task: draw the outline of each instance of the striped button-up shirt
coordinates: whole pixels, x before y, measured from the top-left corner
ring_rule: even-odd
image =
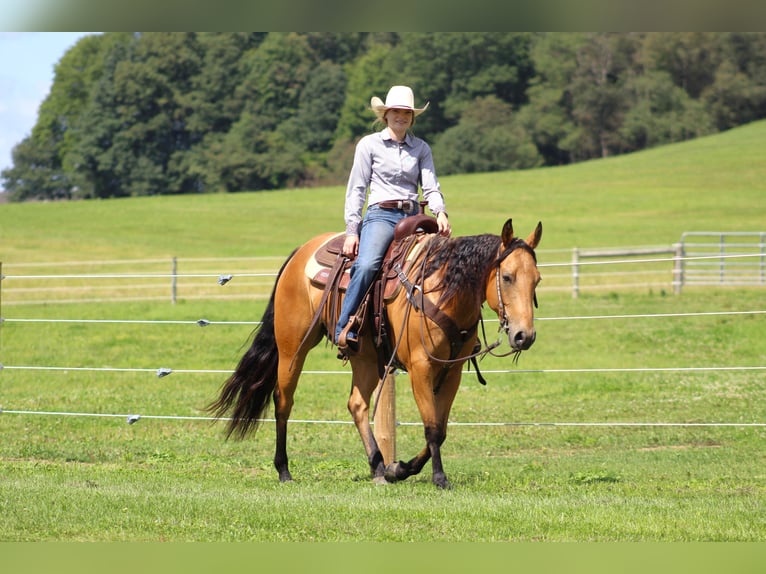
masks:
[[[435,215],[446,210],[444,201],[435,171],[431,149],[425,141],[408,133],[402,143],[393,140],[387,128],[382,131],[364,136],[357,145],[347,187],[345,205],[346,234],[358,234],[362,219],[362,212],[369,187],[368,203],[372,205],[382,201],[395,200],[405,200],[418,201],[418,184],[423,191],[423,196],[431,212]]]

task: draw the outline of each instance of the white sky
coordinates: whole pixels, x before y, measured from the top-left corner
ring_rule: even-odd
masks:
[[[88,34],[83,32],[0,32],[0,172],[12,165],[11,153],[14,146],[31,133],[32,128],[36,122],[39,107],[49,92],[54,76],[54,66],[69,48],[73,46],[81,36]]]

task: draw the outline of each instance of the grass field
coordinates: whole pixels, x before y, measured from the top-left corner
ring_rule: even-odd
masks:
[[[403,483],[381,487],[371,484],[362,447],[345,407],[351,376],[330,349],[320,345],[311,355],[297,393],[288,446],[295,483],[280,485],[271,464],[274,430],[268,423],[246,442],[223,441],[223,425],[202,419],[202,411],[236,361],[266,302],[245,290],[233,297],[219,297],[212,291],[236,287],[237,279],[212,288],[182,287],[175,306],[163,297],[135,297],[110,279],[96,297],[71,295],[92,280],[17,280],[12,276],[104,272],[105,261],[146,260],[139,272],[165,272],[175,256],[203,271],[225,258],[269,258],[233,263],[241,273],[273,269],[298,244],[320,232],[342,228],[342,188],[225,195],[0,206],[0,260],[3,264],[0,398],[0,541],[377,541],[486,542],[505,541],[766,541],[766,405],[764,288],[691,288],[676,296],[667,288],[590,289],[574,300],[551,262],[568,260],[570,248],[672,244],[685,231],[764,231],[766,199],[765,121],[719,135],[631,155],[561,168],[444,178],[442,182],[455,234],[497,233],[508,216],[522,237],[543,221],[538,341],[516,364],[490,357],[480,365],[489,383],[484,388],[467,372],[456,400],[443,453],[453,491],[441,492],[430,485],[430,469]],[[423,437],[405,375],[397,377],[397,455],[406,460],[422,447]],[[261,278],[259,290],[267,292],[273,279]],[[173,368],[171,376],[157,377],[158,368]],[[202,317],[214,322],[203,329],[194,323]],[[142,415],[138,422],[127,424],[127,415]]]

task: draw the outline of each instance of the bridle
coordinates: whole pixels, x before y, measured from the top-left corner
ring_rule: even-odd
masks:
[[[518,248],[524,249],[531,255],[536,263],[536,255],[534,249],[528,245],[525,241],[519,238],[515,238],[505,250],[501,251],[502,245],[498,248],[498,254],[495,265],[496,277],[496,289],[499,309],[498,314],[500,325],[498,332],[503,331],[509,336],[510,327],[509,318],[506,312],[502,296],[500,281],[500,268],[502,263],[512,252]],[[535,291],[533,298],[535,308],[539,307]]]
[[[497,357],[504,357],[514,354],[517,361],[521,351],[512,349],[506,353],[501,354],[495,353],[494,349],[502,344],[502,338],[498,337],[497,341],[490,344],[487,340],[483,317],[479,316],[476,323],[468,329],[460,330],[454,325],[445,324],[445,320],[452,321],[441,312],[442,320],[434,320],[445,332],[454,334],[450,337],[452,350],[450,359],[443,359],[435,356],[429,351],[425,339],[425,331],[424,322],[428,312],[422,312],[421,317],[421,335],[423,347],[431,361],[440,363],[446,368],[455,363],[472,360],[478,374],[480,382],[484,383],[479,371],[476,358],[482,358],[488,354]],[[496,286],[499,306],[498,315],[500,322],[499,332],[504,332],[508,338],[510,329],[510,321],[505,309],[500,286],[500,268],[503,261],[514,251],[520,248],[528,252],[537,263],[535,251],[523,239],[515,238],[503,251],[501,243],[494,265],[496,273]],[[412,307],[425,311],[429,303],[425,298],[425,294],[421,285],[411,283],[404,273],[399,269],[399,277],[407,292],[408,307],[402,326],[403,330]],[[457,351],[467,339],[477,331],[480,323],[484,344],[467,356],[457,356]],[[428,249],[422,259],[419,277],[421,284],[424,278],[425,267],[428,256]],[[456,331],[460,333],[462,341],[452,340]],[[389,363],[390,367],[396,354],[396,347]],[[537,298],[534,294],[534,304],[537,308]],[[430,319],[436,319],[431,314]],[[397,341],[401,340],[401,334]]]
[[[477,358],[482,358],[488,354],[497,357],[504,357],[514,354],[514,361],[518,360],[521,350],[512,350],[503,354],[493,353],[494,349],[503,344],[500,336],[495,343],[489,344],[487,341],[483,318],[480,314],[476,323],[468,329],[458,331],[464,342],[477,331],[480,323],[482,333],[483,347],[477,343],[478,349],[466,356],[459,357],[455,356],[459,346],[457,341],[451,341],[451,356],[448,360],[436,357],[429,351],[425,339],[425,324],[427,300],[422,286],[425,276],[425,269],[431,246],[430,242],[422,258],[418,277],[421,284],[412,284],[400,266],[396,271],[407,293],[406,298],[408,303],[397,342],[383,371],[390,372],[396,360],[397,349],[410,313],[413,307],[421,311],[421,336],[423,348],[431,361],[442,364],[442,368],[432,392],[437,394],[447,372],[452,365],[459,362],[471,361],[474,367],[480,384],[487,385],[479,369]],[[500,285],[500,268],[503,261],[515,250],[521,248],[528,252],[537,263],[536,255],[533,248],[520,238],[515,239],[502,251],[502,242],[498,249],[498,254],[494,265],[496,273],[496,286],[498,299],[500,326],[498,332],[505,332],[507,338],[510,330],[509,319],[505,310]],[[455,331],[456,327],[453,322],[451,327],[439,321],[435,321],[446,332]],[[373,412],[376,412],[383,384],[379,384]],[[534,304],[537,308],[537,297],[534,293]],[[442,313],[443,318],[449,319],[446,315]],[[382,378],[382,383],[387,379]]]

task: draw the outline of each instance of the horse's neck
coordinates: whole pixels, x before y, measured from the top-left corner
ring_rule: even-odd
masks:
[[[441,273],[436,273],[426,285],[426,291],[440,284],[451,291],[451,297],[442,304],[444,311],[462,322],[478,321],[483,303],[487,300],[489,283],[495,284],[493,269],[500,241],[498,236],[485,234],[451,239],[450,243],[458,241],[464,242],[460,248],[453,244],[454,250],[446,264],[449,269],[442,268]],[[451,287],[445,287],[443,273],[448,272],[451,265],[453,269],[460,269],[461,273],[452,277],[462,276],[464,281],[456,285],[455,281],[451,281]],[[428,258],[432,252],[430,243],[424,248],[422,256]],[[436,244],[435,250],[438,251],[444,243]],[[430,241],[440,241],[434,235]],[[487,283],[482,283],[482,278],[486,279]]]
[[[486,298],[481,296],[477,298],[474,294],[470,294],[466,292],[460,292],[453,300],[444,306],[444,312],[453,317],[454,321],[463,328],[468,328],[475,324],[480,319],[482,305]]]

